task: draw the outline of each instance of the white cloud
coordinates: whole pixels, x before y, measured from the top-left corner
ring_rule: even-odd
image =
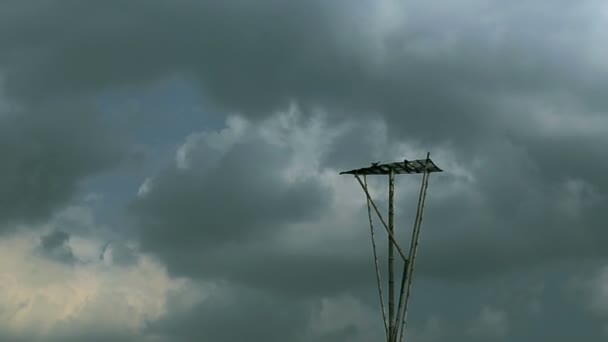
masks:
[[[153,183],[153,178],[147,177],[140,186],[137,193],[137,196],[141,198],[145,197],[150,191],[152,189]],[[180,164],[182,165],[186,165],[185,161]]]
[[[443,321],[437,316],[430,316],[423,327],[419,329],[414,329],[406,328],[405,333],[404,339],[415,342],[431,342],[442,341],[445,336],[445,330]]]
[[[508,318],[506,312],[488,306],[484,306],[481,310],[479,316],[472,322],[468,332],[473,336],[484,338],[500,338],[508,336],[509,327]]]
[[[128,266],[115,266],[98,260],[99,252],[104,241],[90,236],[74,236],[69,242],[75,257],[81,262],[70,265],[47,259],[35,251],[39,246],[41,233],[28,230],[3,238],[0,243],[0,336],[7,338],[24,338],[34,340],[38,338],[59,339],[93,334],[114,335],[132,335],[140,333],[144,328],[147,321],[157,320],[165,314],[167,296],[172,291],[178,291],[186,284],[186,280],[170,279],[162,265],[146,255],[140,255],[136,264]],[[71,208],[59,215],[65,218],[84,211]],[[42,227],[43,232],[57,227],[50,223]]]
[[[588,182],[581,179],[572,178],[563,182],[560,196],[556,201],[556,205],[560,212],[574,219],[580,219],[582,214],[586,208],[598,203],[602,199],[602,195]]]
[[[608,266],[603,266],[594,276],[587,280],[579,279],[577,283],[577,289],[583,289],[589,295],[589,308],[597,314],[608,317]]]
[[[334,297],[321,299],[319,309],[313,316],[311,320],[311,332],[316,336],[325,336],[343,333],[347,333],[349,330],[356,329],[356,337],[354,341],[362,341],[379,340],[383,333],[382,329],[382,319],[379,311],[365,306],[357,299],[348,295],[341,295]]]
[[[190,168],[191,159],[195,157],[200,157],[208,159],[206,164],[212,164],[216,162],[218,157],[230,149],[236,143],[242,140],[250,126],[249,122],[245,119],[235,115],[226,117],[226,127],[218,132],[202,132],[189,135],[184,143],[178,148],[175,158],[176,165],[178,169],[185,170]]]
[[[103,200],[104,196],[103,194],[94,192],[87,194],[84,198],[84,202],[91,203],[95,203]]]

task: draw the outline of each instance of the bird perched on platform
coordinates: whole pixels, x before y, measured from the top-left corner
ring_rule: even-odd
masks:
[[[378,166],[380,162],[380,161],[376,162],[372,162],[372,164],[371,162],[372,166]]]

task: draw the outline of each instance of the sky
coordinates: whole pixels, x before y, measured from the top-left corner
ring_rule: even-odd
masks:
[[[150,342],[233,341],[352,342],[381,340],[384,334],[376,288],[365,198],[356,180],[338,173],[372,163],[424,158],[426,151],[445,172],[431,175],[405,338],[407,342],[470,341],[600,341],[608,338],[608,252],[607,209],[608,83],[608,3],[598,0],[446,0],[439,2],[416,0],[254,1],[160,0],[100,1],[52,0],[0,0],[0,341],[29,342]],[[395,218],[397,234],[405,247],[413,225],[420,175],[397,176]],[[387,210],[387,179],[370,178],[370,190],[382,210]],[[385,232],[378,231],[382,269],[386,278]]]

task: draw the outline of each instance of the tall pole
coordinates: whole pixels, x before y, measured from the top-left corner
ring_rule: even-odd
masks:
[[[370,231],[372,246],[373,256],[374,260],[374,264],[376,272],[377,283],[379,296],[382,315],[386,337],[389,338],[388,325],[386,317],[386,312],[384,304],[384,300],[382,290],[382,285],[380,271],[377,254],[376,247],[374,230],[371,212],[371,208],[370,203],[371,201],[368,197],[367,201],[368,217],[370,225]],[[363,178],[364,178],[365,191],[367,191],[367,178],[364,174]]]
[[[395,296],[394,287],[394,245],[390,238],[388,241],[388,278],[389,296],[388,300],[389,320],[389,331],[388,342],[394,341],[396,331],[394,303]],[[391,168],[389,172],[389,214],[388,220],[389,230],[394,237],[394,170]]]
[[[423,216],[426,196],[430,174],[428,170],[428,162],[430,158],[430,153],[427,153],[425,165],[425,171],[423,177],[423,183],[421,189],[418,206],[418,210],[414,230],[415,234],[412,238],[412,243],[410,253],[411,266],[407,270],[409,274],[407,276],[407,285],[404,302],[399,340],[399,342],[403,340],[406,320],[407,318],[409,300],[414,271],[416,254],[418,249],[419,237]],[[395,342],[398,342],[396,339]]]

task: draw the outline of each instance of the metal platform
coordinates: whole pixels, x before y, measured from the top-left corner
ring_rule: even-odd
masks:
[[[425,165],[426,167],[426,172],[430,173],[435,172],[444,172],[430,159],[420,159],[411,161],[405,160],[402,162],[397,162],[382,164],[378,164],[372,163],[372,166],[348,171],[341,172],[340,174],[365,175],[388,175],[392,169],[394,174],[417,174],[425,172]]]

